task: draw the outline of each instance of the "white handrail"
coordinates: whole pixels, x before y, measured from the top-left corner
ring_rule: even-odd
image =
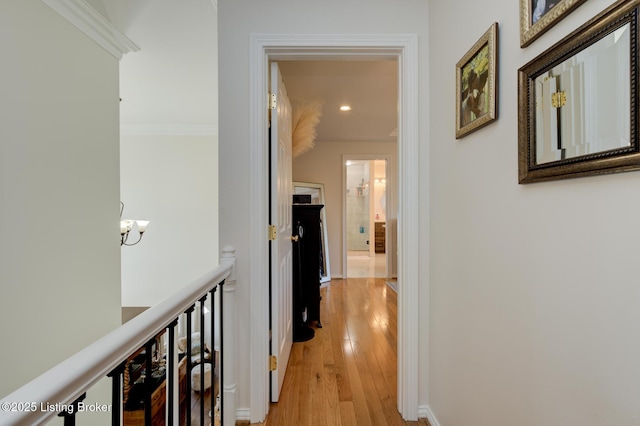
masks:
[[[0,410],[0,425],[40,424],[59,414],[40,410],[40,404],[55,403],[67,405],[72,403],[88,389],[106,376],[134,352],[163,330],[197,301],[208,293],[213,287],[229,277],[233,269],[233,262],[222,262],[222,264],[158,304],[152,307],[60,363],[33,380],[2,399],[0,404],[29,402],[37,405],[36,410],[30,411],[10,411]],[[234,251],[231,247],[225,247],[224,252],[228,255]]]

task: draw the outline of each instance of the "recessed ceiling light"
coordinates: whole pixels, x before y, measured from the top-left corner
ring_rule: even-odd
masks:
[[[340,105],[340,110],[343,111],[351,111],[351,107],[348,105],[342,105],[341,107]]]

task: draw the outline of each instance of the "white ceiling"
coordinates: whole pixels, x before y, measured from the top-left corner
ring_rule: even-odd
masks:
[[[217,133],[217,12],[212,0],[88,0],[93,6],[139,47],[139,51],[126,54],[120,64],[121,123],[124,133]],[[317,141],[394,141],[397,127],[397,62],[389,60],[373,61],[280,61],[280,67],[292,104],[323,99],[323,114],[317,130]],[[351,104],[353,111],[341,113],[337,108],[344,103]]]
[[[397,130],[397,61],[355,61],[288,61],[278,62],[291,101],[293,105],[316,100],[323,100],[322,117],[317,129],[317,141],[395,141]],[[346,112],[339,111],[339,107],[344,104],[350,105],[353,110]]]

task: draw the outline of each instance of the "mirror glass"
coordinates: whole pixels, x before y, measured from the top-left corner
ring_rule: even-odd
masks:
[[[324,185],[319,183],[293,182],[293,193],[311,195],[311,204],[321,204],[325,206],[320,212],[321,228],[321,248],[320,271],[320,281],[322,284],[331,280],[327,232],[326,219],[326,207],[324,200]]]
[[[630,24],[628,23],[556,66],[535,78],[535,154],[536,164],[543,164],[631,146],[630,130]]]

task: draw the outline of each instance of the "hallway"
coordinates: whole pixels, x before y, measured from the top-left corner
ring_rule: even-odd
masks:
[[[386,275],[386,255],[383,253],[377,253],[371,257],[368,251],[348,251],[347,258],[347,270],[348,278],[366,278],[370,277],[377,278],[384,278]]]
[[[272,404],[265,425],[428,425],[427,421],[413,422],[404,422],[396,409],[397,393],[397,333],[397,294],[387,286],[384,279],[355,278],[346,280],[333,280],[329,292],[325,287],[321,291],[321,312],[323,328],[317,330],[314,338],[306,342],[294,343],[279,403]]]

